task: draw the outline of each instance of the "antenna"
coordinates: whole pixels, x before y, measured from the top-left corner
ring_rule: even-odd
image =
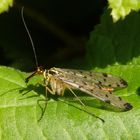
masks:
[[[29,37],[33,51],[36,65],[37,68],[38,66],[38,62],[35,48],[33,41],[28,28],[27,27],[26,23],[25,22],[24,16],[23,12],[24,14],[23,10],[24,12],[24,7],[22,7],[21,11],[21,15],[24,26]]]

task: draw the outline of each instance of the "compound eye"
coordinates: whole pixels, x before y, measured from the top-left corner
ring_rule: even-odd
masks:
[[[44,70],[44,68],[42,67],[38,67],[38,71],[42,73]]]

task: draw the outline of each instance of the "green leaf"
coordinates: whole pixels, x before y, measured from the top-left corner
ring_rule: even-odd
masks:
[[[0,104],[0,114],[1,119],[0,123],[1,127],[1,139],[7,140],[11,139],[15,139],[38,140],[48,139],[52,140],[59,139],[64,139],[68,140],[73,139],[77,140],[80,139],[117,139],[138,139],[140,136],[138,132],[140,128],[139,121],[140,108],[139,97],[135,92],[140,82],[139,75],[139,67],[131,67],[131,69],[127,66],[115,66],[113,67],[109,67],[101,71],[107,71],[111,73],[115,73],[116,75],[120,75],[124,78],[129,81],[130,86],[119,93],[119,96],[131,103],[134,107],[134,109],[130,111],[126,112],[120,112],[110,111],[107,109],[98,108],[94,107],[95,100],[91,98],[91,103],[87,107],[89,110],[104,119],[105,123],[83,111],[77,108],[83,108],[76,103],[69,100],[67,97],[61,97],[65,102],[55,100],[55,96],[51,98],[48,102],[47,107],[45,113],[40,121],[38,121],[40,118],[42,113],[41,109],[37,103],[39,99],[44,99],[44,96],[38,94],[46,93],[43,91],[43,87],[39,87],[35,84],[41,80],[40,77],[36,77],[31,80],[28,86],[24,82],[26,75],[12,68],[0,67],[0,93],[1,97]],[[42,102],[41,105],[45,106],[45,102]],[[132,78],[131,73],[134,73]],[[132,79],[135,78],[135,81]],[[67,101],[64,100],[67,99]]]
[[[116,22],[118,23],[113,23],[110,16],[109,15],[109,11],[105,11],[105,12],[101,19],[101,24],[97,25],[95,29],[90,35],[90,39],[88,42],[88,53],[87,51],[88,58],[88,62],[89,60],[91,66],[104,68],[108,65],[120,64],[121,65],[131,65],[131,64],[135,65],[139,65],[140,63],[140,46],[139,48],[140,40],[140,27],[139,29],[140,21],[140,15],[139,17],[140,12],[136,12],[132,14],[129,15],[126,19],[127,20]]]
[[[110,8],[112,9],[111,14],[113,18],[114,23],[115,22],[119,20],[120,18],[124,19],[131,11],[138,11],[140,8],[140,1],[138,0],[108,0],[109,4],[109,8]]]
[[[13,0],[0,0],[0,13],[1,13],[8,10],[10,6],[11,7],[13,4]]]

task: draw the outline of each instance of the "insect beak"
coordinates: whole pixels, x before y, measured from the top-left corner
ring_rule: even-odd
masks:
[[[33,76],[37,74],[37,71],[35,71],[25,79],[25,83],[28,83],[29,79],[33,77]]]
[[[28,83],[29,79],[36,75],[43,75],[43,74],[45,70],[41,67],[37,67],[37,69],[30,75],[25,79],[25,83]]]

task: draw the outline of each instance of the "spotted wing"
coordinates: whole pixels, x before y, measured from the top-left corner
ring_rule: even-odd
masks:
[[[59,75],[64,75],[62,76],[69,74],[69,75],[81,78],[84,78],[82,79],[90,82],[94,84],[96,83],[102,85],[102,87],[110,87],[115,89],[119,89],[127,87],[127,82],[121,78],[116,76],[111,75],[106,73],[94,72],[90,71],[80,70],[67,69],[55,68]]]
[[[82,73],[76,70],[71,70],[55,68],[55,72],[54,75],[55,77],[60,79],[65,83],[69,85],[73,88],[78,89],[92,96],[93,96],[98,99],[113,105],[114,106],[121,109],[125,111],[128,110],[129,110],[133,107],[131,105],[123,100],[119,97],[115,96],[111,91],[103,90],[104,84],[105,86],[108,85],[104,82],[103,84],[99,83],[97,79],[91,81],[91,79],[93,79],[95,75],[93,72],[91,77],[89,77],[89,73],[86,71],[82,71],[83,75]],[[109,77],[111,77],[110,79],[116,79],[116,80],[120,85],[119,81],[122,79],[116,77],[114,78],[114,77],[110,75]],[[100,73],[97,73],[97,75],[100,75]],[[112,82],[109,80],[111,85]],[[115,85],[114,83],[114,87],[116,87]],[[87,77],[84,76],[86,75]],[[54,70],[53,71],[54,73]]]

